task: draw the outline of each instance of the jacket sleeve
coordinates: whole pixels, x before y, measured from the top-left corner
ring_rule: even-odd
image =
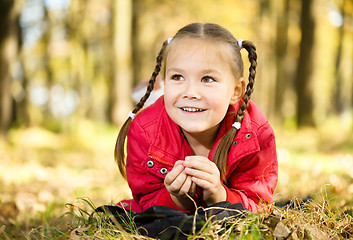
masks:
[[[155,161],[153,162],[154,166],[152,167],[147,167],[147,162],[152,159],[148,156],[148,151],[151,143],[147,140],[153,139],[146,132],[138,122],[136,118],[131,124],[128,134],[127,143],[127,180],[134,199],[141,208],[143,210],[155,205],[162,205],[181,210],[174,203],[164,185],[164,179],[159,172],[162,167],[166,167],[170,171],[172,167],[170,166],[158,166],[161,164]]]
[[[260,149],[255,153],[248,155],[241,159],[238,165],[230,175],[226,186],[225,187],[227,194],[227,200],[233,204],[238,202],[242,202],[245,208],[246,208],[253,212],[257,212],[261,210],[261,205],[264,203],[272,203],[272,197],[277,183],[278,175],[278,167],[276,149],[275,139],[273,131],[269,124],[267,123],[258,129],[257,134]]]

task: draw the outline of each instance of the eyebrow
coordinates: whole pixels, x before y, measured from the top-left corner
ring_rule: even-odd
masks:
[[[183,70],[179,68],[167,68],[166,71],[167,72],[171,71],[178,72],[182,72]]]
[[[210,69],[205,69],[201,71],[203,75],[204,73],[205,75],[213,73],[221,75],[221,71],[220,73],[219,71],[215,69],[209,68]],[[167,67],[166,72],[175,72],[180,73],[184,72],[184,70],[180,68],[170,68],[168,69]]]

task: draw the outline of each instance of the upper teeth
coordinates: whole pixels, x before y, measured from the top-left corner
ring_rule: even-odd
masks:
[[[202,111],[202,109],[194,108],[181,108],[185,111],[192,112],[197,112]]]

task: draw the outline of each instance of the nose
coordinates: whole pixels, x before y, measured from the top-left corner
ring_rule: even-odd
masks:
[[[185,85],[184,94],[183,93],[183,98],[188,99],[201,99],[200,91],[199,86],[196,81],[187,81]]]

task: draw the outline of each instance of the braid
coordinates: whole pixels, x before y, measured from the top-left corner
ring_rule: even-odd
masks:
[[[235,122],[241,123],[243,119],[246,112],[253,89],[255,80],[257,62],[257,58],[256,49],[253,43],[247,41],[243,41],[242,45],[248,52],[248,57],[250,62],[249,75],[249,83],[247,84],[246,91],[242,103],[237,112]],[[226,166],[228,155],[229,150],[236,134],[239,130],[233,127],[225,134],[225,135],[220,142],[216,150],[214,155],[213,160],[219,169],[220,171],[221,179],[226,182],[225,176],[226,170]]]
[[[255,80],[256,71],[257,63],[257,58],[256,49],[254,45],[250,42],[248,41],[244,41],[242,46],[248,51],[248,58],[250,63],[249,72],[249,79],[248,77],[249,82],[246,88],[246,90],[242,104],[238,110],[235,121],[241,123],[244,116],[249,103],[250,98],[253,91],[254,84]]]
[[[125,140],[131,123],[132,119],[129,117],[125,122],[119,132],[116,142],[114,156],[116,162],[119,168],[119,170],[122,176],[126,179],[126,173],[125,150]],[[146,101],[149,97],[154,87],[155,82],[158,75],[161,69],[161,68],[164,52],[168,43],[166,40],[163,44],[161,49],[157,57],[156,65],[148,84],[147,89],[145,94],[136,105],[133,110],[132,113],[136,114],[144,105]]]
[[[149,97],[154,87],[155,81],[161,69],[161,65],[162,65],[164,51],[167,45],[168,45],[168,41],[164,41],[164,42],[160,51],[157,57],[156,65],[148,84],[147,89],[145,94],[136,105],[132,112],[135,113],[137,113],[144,105],[146,101]]]

